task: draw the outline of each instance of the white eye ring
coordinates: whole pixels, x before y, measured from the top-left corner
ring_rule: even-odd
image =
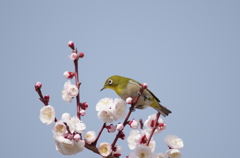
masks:
[[[108,82],[109,86],[110,85],[113,83],[112,79],[109,79]]]

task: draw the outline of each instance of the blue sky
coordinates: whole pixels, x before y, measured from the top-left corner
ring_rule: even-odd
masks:
[[[0,1],[0,9],[1,27],[0,31],[1,53],[0,61],[2,74],[1,81],[2,110],[0,110],[2,143],[1,156],[6,157],[65,157],[55,150],[55,146],[52,136],[52,126],[43,125],[39,119],[39,110],[43,105],[39,100],[33,86],[35,82],[39,81],[43,83],[43,93],[51,96],[50,104],[55,108],[57,118],[61,117],[62,113],[66,112],[76,116],[74,101],[71,105],[66,103],[61,99],[61,91],[66,80],[62,75],[64,71],[73,71],[73,65],[68,56],[71,52],[67,45],[69,40],[74,41],[79,51],[84,52],[85,56],[79,63],[80,80],[82,84],[81,89],[81,101],[88,102],[89,108],[83,119],[87,126],[87,131],[93,130],[98,132],[102,123],[97,117],[95,106],[98,101],[105,97],[118,97],[113,90],[106,90],[99,92],[107,78],[112,75],[119,75],[129,77],[139,81],[148,83],[150,89],[161,101],[163,105],[168,107],[173,113],[168,118],[163,118],[167,125],[167,129],[154,137],[157,143],[156,153],[168,150],[162,139],[168,134],[174,134],[183,139],[185,147],[181,150],[184,158],[221,157],[236,157],[240,140],[238,136],[240,132],[238,115],[239,111],[240,79],[239,69],[240,49],[240,24],[239,20],[240,10],[240,2],[235,0],[229,1],[218,0],[185,1],[166,1],[162,0],[148,1],[137,0],[127,1],[93,1],[30,1],[25,0]],[[138,110],[130,117],[144,120],[156,111],[149,108],[143,111]],[[104,132],[99,142],[112,142],[115,135]],[[71,157],[87,156],[92,157],[100,157],[88,150]],[[124,157],[130,152],[125,141],[119,140],[117,144],[124,147]],[[127,136],[131,129],[127,128],[126,132]]]

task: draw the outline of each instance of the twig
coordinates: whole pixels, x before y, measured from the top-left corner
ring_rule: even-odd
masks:
[[[35,89],[39,96],[40,97],[39,100],[43,102],[42,103],[46,106],[48,105],[48,101],[44,99],[44,98],[42,94],[41,89],[40,89],[35,86]],[[54,121],[57,122],[58,121],[56,117],[55,117]]]
[[[76,106],[77,112],[77,116],[81,121],[80,108],[81,108],[80,105],[80,85],[81,85],[79,81],[78,70],[78,59],[76,59],[75,61],[74,59],[75,74],[75,83],[78,88],[79,92],[77,96],[76,97]],[[72,53],[76,53],[77,55],[77,49],[78,48],[74,49]]]
[[[156,118],[154,126],[152,129],[151,133],[149,137],[146,145],[148,146],[150,142],[154,132],[157,128],[158,120],[160,116],[160,115],[159,111],[156,115]]]
[[[106,126],[106,123],[104,123],[101,129],[98,134],[98,135],[96,139],[92,144],[92,145],[96,146],[97,142],[100,137],[101,134],[103,130]]]
[[[142,94],[144,90],[144,89],[142,86],[139,91],[137,96],[134,101],[131,105],[131,108],[130,106],[129,111],[124,121],[123,126],[125,127],[128,122],[128,120],[130,116],[133,111],[134,107],[136,104],[139,98]],[[118,132],[112,144],[112,149],[113,149],[122,131],[122,130]]]

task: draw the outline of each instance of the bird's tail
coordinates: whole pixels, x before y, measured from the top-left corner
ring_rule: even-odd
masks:
[[[156,110],[161,113],[164,117],[168,116],[168,114],[172,113],[172,112],[163,106],[159,103],[159,106],[161,107],[157,108],[153,108]]]

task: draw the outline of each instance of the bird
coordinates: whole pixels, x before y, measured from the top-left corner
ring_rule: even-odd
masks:
[[[123,100],[125,100],[129,97],[131,97],[133,100],[138,96],[140,88],[142,87],[140,83],[137,81],[130,78],[129,78],[116,75],[109,77],[105,82],[103,88],[99,91],[101,91],[105,89],[111,89],[115,91]],[[144,89],[143,93],[142,93],[137,102],[135,106],[135,108],[140,109],[144,109],[149,106],[153,108],[163,115],[164,117],[168,116],[169,113],[173,113],[172,112],[160,104],[160,100],[148,89]]]

